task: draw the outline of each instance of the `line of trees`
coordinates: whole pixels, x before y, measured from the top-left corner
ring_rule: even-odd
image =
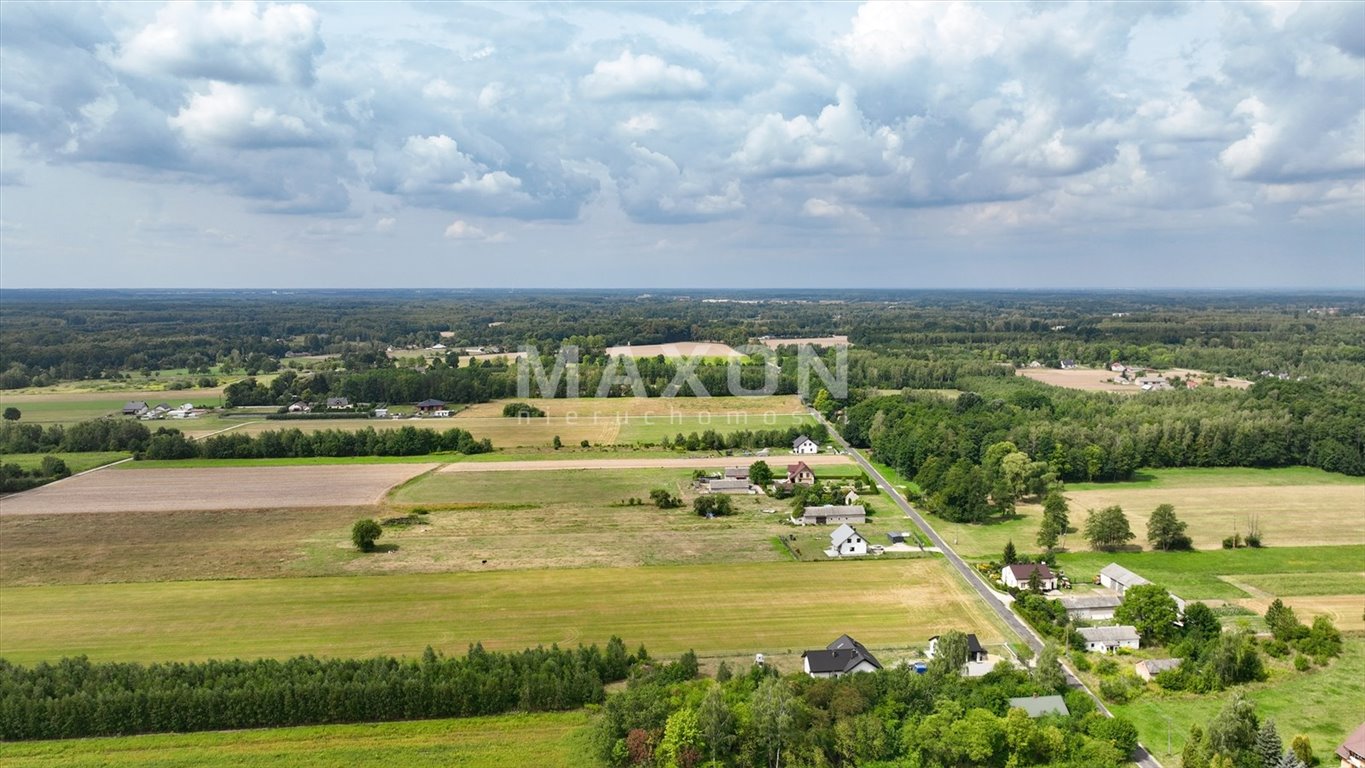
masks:
[[[613,637],[604,650],[595,646],[570,649],[540,647],[513,653],[490,652],[475,644],[465,656],[445,657],[428,649],[419,660],[385,657],[357,660],[298,657],[286,660],[218,661],[155,664],[95,663],[81,656],[24,668],[0,659],[0,740],[23,740],[272,727],[328,723],[366,722],[487,715],[511,711],[569,710],[605,700],[604,684],[624,679],[643,652],[630,656],[619,638]]]
[[[42,457],[38,466],[26,470],[15,462],[0,463],[0,492],[6,493],[24,491],[71,475],[71,471],[63,460],[54,456],[48,455]]]
[[[304,432],[298,429],[273,430],[252,434],[233,432],[216,435],[197,441],[190,441],[179,431],[163,430],[152,436],[142,457],[151,460],[334,457],[363,456],[412,456],[446,452],[473,454],[492,452],[493,447],[489,439],[476,440],[467,430],[453,428],[442,431],[404,426],[397,429],[323,430]]]
[[[23,453],[124,451],[134,453],[145,449],[153,434],[145,424],[133,419],[101,418],[66,426],[58,425],[43,426],[38,424],[10,421],[0,421],[0,454]]]

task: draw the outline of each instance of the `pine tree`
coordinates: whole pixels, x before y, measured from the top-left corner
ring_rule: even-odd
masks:
[[[1272,768],[1307,768],[1307,766],[1291,751],[1286,751]]]
[[[1018,557],[1016,549],[1011,538],[1007,543],[1003,551],[1002,561],[1004,565],[1011,565],[1018,562]]]
[[[1276,768],[1284,754],[1284,748],[1280,737],[1276,729],[1273,719],[1267,718],[1261,725],[1256,737],[1255,750],[1265,768]]]

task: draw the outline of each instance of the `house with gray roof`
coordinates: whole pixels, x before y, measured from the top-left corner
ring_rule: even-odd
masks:
[[[1082,636],[1087,651],[1109,653],[1122,648],[1135,649],[1139,648],[1140,639],[1135,627],[1127,625],[1118,626],[1084,627],[1075,630]]]
[[[822,650],[805,651],[802,655],[804,671],[812,677],[823,678],[836,678],[849,674],[861,672],[872,672],[882,669],[882,665],[863,645],[846,634],[841,636]]]
[[[799,522],[803,525],[852,524],[862,524],[866,522],[866,508],[860,505],[823,505],[804,507],[803,516]]]
[[[1062,696],[1056,695],[1017,697],[1008,699],[1009,707],[1023,709],[1032,718],[1036,718],[1051,715],[1069,716],[1069,711]]]
[[[746,494],[751,492],[751,485],[747,479],[708,478],[705,482],[707,491],[711,493]]]
[[[1183,659],[1175,658],[1170,658],[1166,659],[1157,659],[1147,660],[1140,662],[1135,665],[1135,672],[1139,677],[1145,681],[1151,681],[1161,672],[1176,669],[1181,665]]]
[[[1116,595],[1105,592],[1094,592],[1096,593],[1063,596],[1058,599],[1070,618],[1086,620],[1109,620],[1113,619],[1115,611],[1121,603],[1121,599]]]
[[[843,524],[830,534],[831,542],[831,548],[826,550],[826,554],[831,557],[856,556],[866,555],[868,550],[868,543],[851,525]]]

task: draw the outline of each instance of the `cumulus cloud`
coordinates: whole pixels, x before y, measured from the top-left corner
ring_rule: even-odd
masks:
[[[839,46],[857,67],[865,69],[898,68],[918,60],[930,57],[945,66],[955,66],[996,53],[1005,38],[1004,29],[979,8],[964,2],[938,3],[904,2],[867,2],[858,7],[850,33],[839,40]]]
[[[450,240],[497,243],[506,241],[505,233],[498,233],[490,235],[480,228],[466,221],[457,219],[444,230],[444,237]]]
[[[694,97],[704,94],[707,81],[700,71],[668,63],[658,57],[648,54],[634,55],[627,49],[615,60],[598,61],[592,72],[581,80],[581,91],[589,98],[602,100],[613,99],[661,99]]]
[[[259,94],[237,85],[213,81],[206,92],[192,94],[189,103],[169,119],[169,123],[192,143],[203,143],[242,148],[301,146],[316,144],[324,140],[321,119],[315,114],[292,114],[265,103]]]
[[[748,173],[773,176],[827,174],[881,174],[907,168],[911,161],[901,156],[902,138],[888,126],[873,126],[861,115],[852,89],[840,88],[837,103],[825,106],[813,120],[802,114],[787,120],[779,114],[768,114],[750,130],[732,159]]]
[[[204,5],[174,2],[161,7],[155,19],[118,48],[114,60],[119,69],[140,74],[212,79],[237,83],[288,83],[305,86],[313,81],[315,59],[323,50],[318,11],[301,4],[259,6],[253,2]]]
[[[624,208],[635,220],[674,223],[696,222],[739,215],[746,207],[744,194],[737,179],[721,179],[684,169],[670,156],[633,143],[631,147],[631,161],[626,171],[617,179],[618,191]]]

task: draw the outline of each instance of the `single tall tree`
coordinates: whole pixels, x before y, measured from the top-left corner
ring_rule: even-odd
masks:
[[[1147,540],[1155,548],[1167,551],[1174,549],[1189,549],[1191,545],[1191,538],[1186,534],[1187,524],[1177,518],[1173,504],[1161,504],[1154,511],[1148,521],[1147,528]]]
[[[1278,768],[1279,763],[1285,752],[1281,738],[1278,733],[1273,718],[1267,718],[1261,725],[1258,731],[1255,744],[1255,751],[1259,757],[1263,768]]]
[[[734,716],[725,699],[722,685],[714,685],[707,692],[698,711],[698,722],[706,748],[710,754],[712,764],[719,765],[719,758],[728,754],[736,738]]]
[[[1016,549],[1011,538],[1005,546],[1002,556],[1002,563],[1007,566],[1018,563],[1018,557]]]
[[[766,461],[760,460],[751,464],[749,468],[749,479],[751,483],[760,486],[766,486],[772,483],[774,476],[771,468]]]
[[[1164,588],[1153,584],[1129,587],[1125,592],[1120,605],[1115,611],[1115,621],[1134,626],[1145,644],[1165,643],[1174,638],[1178,630],[1175,625],[1178,618],[1177,604]]]
[[[1083,532],[1094,550],[1113,551],[1126,544],[1135,537],[1130,527],[1128,520],[1120,505],[1114,505],[1097,512],[1091,511],[1087,518]]]
[[[1033,678],[1035,683],[1047,691],[1055,692],[1062,691],[1066,685],[1066,679],[1060,663],[1057,646],[1049,641],[1044,647],[1037,659],[1033,672]]]
[[[353,524],[352,535],[353,544],[362,551],[367,552],[373,551],[375,547],[375,540],[381,536],[383,531],[379,524],[371,519],[362,519]]]

